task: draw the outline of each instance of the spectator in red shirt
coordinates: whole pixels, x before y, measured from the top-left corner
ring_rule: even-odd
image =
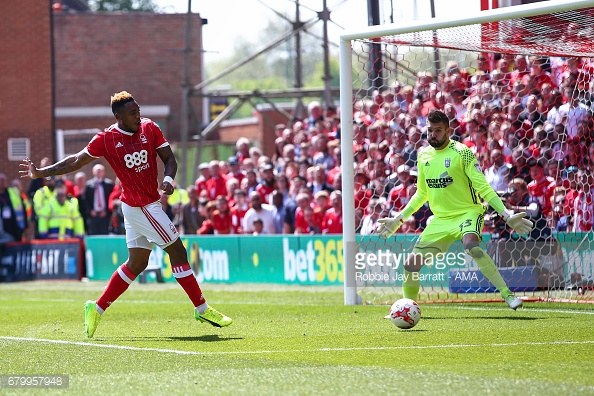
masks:
[[[594,223],[594,194],[592,191],[592,186],[594,183],[594,178],[591,172],[585,169],[580,169],[578,172],[578,182],[579,192],[574,202],[573,219],[574,220],[572,232],[588,232],[592,230]]]
[[[201,227],[198,229],[197,234],[202,235],[211,235],[215,233],[212,218],[213,218],[213,214],[216,209],[216,203],[213,201],[211,201],[206,204],[206,219],[202,223]]]
[[[242,189],[237,189],[234,193],[234,197],[235,205],[231,209],[232,225],[234,234],[243,234],[243,230],[242,226],[244,217],[249,208],[247,201],[247,192]]]
[[[62,175],[61,178],[64,183],[65,188],[66,186],[66,191],[67,195],[74,196],[75,192],[74,185],[74,183],[68,179],[66,175]]]
[[[275,177],[273,172],[274,166],[271,164],[265,164],[260,171],[261,177],[260,183],[257,185],[255,190],[260,194],[263,202],[268,204],[269,195],[275,190]]]
[[[221,172],[220,166],[218,161],[214,160],[210,162],[209,166],[211,178],[206,181],[207,196],[209,200],[214,200],[220,195],[225,196],[227,193],[226,185],[226,181]]]
[[[563,205],[563,213],[566,215],[571,215],[574,209],[574,203],[579,191],[577,185],[577,179],[578,167],[572,166],[568,167],[564,173],[566,174],[566,179],[563,184],[566,186],[566,190],[565,199]]]
[[[304,219],[307,224],[307,228],[304,229],[304,234],[321,234],[321,219],[318,212],[310,206],[307,206],[303,211]]]
[[[540,93],[543,84],[547,83],[556,88],[556,83],[552,79],[549,73],[543,70],[545,59],[546,58],[533,56],[530,60],[530,76],[535,78],[535,88],[537,93]]]
[[[241,163],[246,159],[250,157],[249,148],[250,150],[250,143],[248,139],[244,137],[240,137],[237,141],[236,143],[237,155],[239,163]]]
[[[336,174],[341,172],[341,151],[340,147],[337,147],[333,149],[333,155],[335,162],[335,166],[327,172],[327,184],[332,185],[333,185],[334,178]]]
[[[235,191],[240,188],[240,184],[238,180],[234,178],[231,178],[226,181],[226,187],[227,193],[226,195],[229,207],[233,207],[235,204]]]
[[[231,156],[228,160],[229,171],[226,176],[227,179],[236,178],[240,184],[244,177],[245,179],[245,173],[240,169],[240,165],[239,160],[237,156]]]
[[[528,162],[528,166],[530,167],[530,175],[532,180],[528,185],[528,191],[531,197],[538,201],[544,215],[548,217],[551,213],[552,207],[551,198],[553,194],[556,183],[554,179],[545,175],[545,168],[543,159],[538,161],[533,159]]]
[[[80,200],[80,196],[84,194],[85,189],[86,185],[86,175],[84,172],[80,171],[75,174],[74,179],[75,184],[73,188],[74,191],[73,196],[78,199]]]
[[[342,193],[338,190],[334,190],[330,195],[330,202],[332,207],[325,212],[322,222],[322,234],[342,234],[343,229],[342,224]]]
[[[388,200],[389,207],[396,211],[400,212],[403,207],[408,203],[408,196],[407,191],[408,187],[412,182],[410,174],[410,169],[408,165],[400,165],[397,170],[399,182],[389,193]]]
[[[567,58],[566,65],[566,70],[562,73],[561,77],[562,83],[571,82],[575,84],[575,88],[581,92],[590,90],[590,84],[592,77],[591,70],[584,69],[584,64],[581,59],[576,57]]]
[[[304,212],[307,207],[314,209],[311,205],[311,197],[306,193],[298,193],[296,200],[297,208],[295,212],[295,229],[294,234],[304,234],[309,233],[308,229],[309,225],[305,217],[305,213]]]
[[[223,195],[219,195],[216,199],[216,209],[213,213],[212,217],[212,221],[215,234],[232,234],[232,217],[231,213],[229,209],[227,198]]]
[[[195,182],[196,190],[198,195],[200,196],[200,193],[207,190],[206,183],[211,177],[209,165],[208,163],[204,162],[199,165],[198,168],[201,174]]]
[[[316,208],[320,214],[320,218],[323,217],[324,213],[329,209],[329,194],[327,191],[323,190],[315,194],[314,197]]]
[[[356,173],[354,182],[355,196],[355,209],[361,209],[364,213],[366,210],[370,199],[372,195],[372,191],[367,189],[367,177],[362,173]]]

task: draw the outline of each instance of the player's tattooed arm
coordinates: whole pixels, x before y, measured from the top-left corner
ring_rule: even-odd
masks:
[[[22,177],[29,177],[33,179],[37,178],[60,175],[75,171],[92,162],[96,159],[83,150],[78,153],[67,157],[58,162],[43,168],[37,168],[29,158],[25,158],[19,165],[21,169],[19,172]]]
[[[168,145],[157,149],[157,153],[161,159],[164,164],[164,175],[169,176],[174,180],[177,172],[177,162],[174,154],[171,148],[172,147]]]
[[[157,152],[164,164],[164,178],[161,184],[160,189],[167,195],[171,195],[174,191],[173,181],[175,177],[177,170],[177,162],[170,146],[169,145],[157,149]]]

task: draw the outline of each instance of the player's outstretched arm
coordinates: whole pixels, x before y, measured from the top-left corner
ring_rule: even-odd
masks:
[[[39,178],[60,175],[69,173],[75,171],[92,162],[96,159],[88,154],[85,150],[81,150],[79,153],[68,156],[60,161],[58,162],[43,168],[37,168],[29,158],[25,158],[19,165],[20,168],[19,173],[21,178],[31,177],[32,179]]]
[[[157,149],[157,153],[161,159],[164,164],[164,174],[165,176],[160,188],[166,195],[170,195],[174,192],[174,188],[172,182],[177,172],[177,162],[173,152],[170,145],[168,145]]]

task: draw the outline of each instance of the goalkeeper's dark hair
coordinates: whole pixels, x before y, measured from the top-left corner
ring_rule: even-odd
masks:
[[[121,91],[123,92],[116,93],[111,96],[111,108],[114,115],[118,114],[124,107],[126,103],[134,101],[134,99],[131,94],[125,91]]]
[[[431,109],[428,115],[427,120],[433,124],[441,123],[445,125],[447,127],[449,127],[449,119],[446,114],[442,111],[437,109]]]

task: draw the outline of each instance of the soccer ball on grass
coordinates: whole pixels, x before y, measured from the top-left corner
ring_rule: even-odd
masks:
[[[418,323],[421,317],[421,311],[419,305],[413,299],[403,298],[396,301],[391,307],[390,314],[384,317],[391,319],[394,325],[402,329],[411,329]]]

